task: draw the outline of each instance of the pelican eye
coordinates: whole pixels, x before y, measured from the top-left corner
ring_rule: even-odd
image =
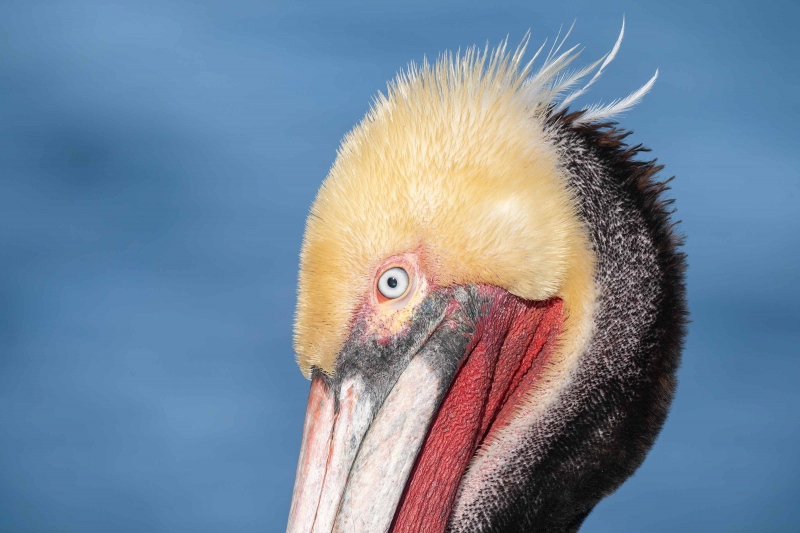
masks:
[[[378,281],[378,289],[381,294],[388,299],[397,299],[405,294],[409,285],[409,277],[406,271],[399,267],[393,267],[384,272],[380,277]]]

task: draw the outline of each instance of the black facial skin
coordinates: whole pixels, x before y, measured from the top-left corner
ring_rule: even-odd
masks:
[[[350,335],[338,357],[334,374],[331,378],[315,368],[311,376],[324,380],[335,394],[337,411],[341,383],[348,378],[357,376],[362,379],[376,412],[412,359],[417,356],[427,359],[439,379],[441,397],[447,391],[472,339],[478,319],[487,312],[487,302],[480,296],[476,287],[457,287],[436,290],[426,297],[413,312],[410,325],[401,333],[382,343],[366,334],[366,321],[364,317],[357,317],[352,326]],[[454,312],[448,316],[444,313],[452,301],[458,302]]]

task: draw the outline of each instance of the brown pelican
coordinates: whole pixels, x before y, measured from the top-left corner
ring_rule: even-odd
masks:
[[[663,194],[667,183],[654,178],[662,167],[637,158],[642,146],[628,146],[610,119],[633,106],[650,89],[658,74],[632,95],[610,104],[569,112],[567,107],[594,83],[618,51],[622,33],[611,51],[587,67],[569,70],[579,51],[557,42],[536,72],[523,59],[527,39],[515,51],[470,49],[462,55],[443,54],[434,64],[411,65],[376,100],[365,118],[344,138],[335,162],[311,209],[302,249],[295,341],[299,367],[312,381],[288,529],[292,533],[576,531],[598,501],[616,489],[641,464],[662,425],[672,398],[685,326],[684,261]]]

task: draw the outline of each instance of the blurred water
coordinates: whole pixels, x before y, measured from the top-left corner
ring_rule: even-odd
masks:
[[[627,94],[660,68],[656,89],[622,121],[677,177],[673,187],[690,258],[689,289],[693,317],[676,403],[658,444],[637,474],[590,516],[583,531],[796,531],[798,527],[798,376],[800,187],[796,151],[798,52],[793,32],[800,10],[795,2],[703,3],[616,2],[537,5],[527,2],[376,5],[348,3],[305,5],[271,2],[46,1],[4,1],[0,8],[0,356],[0,532],[187,531],[280,531],[285,527],[308,385],[294,366],[291,337],[298,254],[307,208],[333,160],[340,137],[365,113],[371,98],[409,60],[510,35],[512,43],[531,27],[535,39],[553,36],[560,24],[578,20],[573,39],[586,45],[587,61],[613,45],[623,12],[629,23],[620,56],[586,101],[609,100]]]

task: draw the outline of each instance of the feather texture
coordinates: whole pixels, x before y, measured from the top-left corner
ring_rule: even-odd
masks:
[[[295,341],[299,364],[306,375],[315,367],[331,374],[351,320],[374,283],[375,270],[391,255],[414,252],[423,255],[427,277],[436,285],[483,283],[495,285],[530,301],[559,296],[576,325],[594,297],[591,276],[594,261],[547,122],[556,106],[574,101],[594,83],[617,54],[624,32],[624,26],[612,50],[595,62],[571,72],[567,70],[580,54],[579,46],[565,46],[574,23],[562,38],[557,37],[538,71],[531,73],[544,43],[530,61],[524,62],[529,35],[510,53],[507,39],[494,49],[472,47],[461,53],[443,53],[435,63],[412,64],[377,95],[365,119],[344,138],[335,162],[312,207],[302,250]],[[625,99],[588,109],[575,123],[585,123],[608,118],[632,107],[652,86],[654,79]],[[574,93],[567,92],[590,75],[588,83]],[[564,353],[571,353],[570,339],[564,340]]]

